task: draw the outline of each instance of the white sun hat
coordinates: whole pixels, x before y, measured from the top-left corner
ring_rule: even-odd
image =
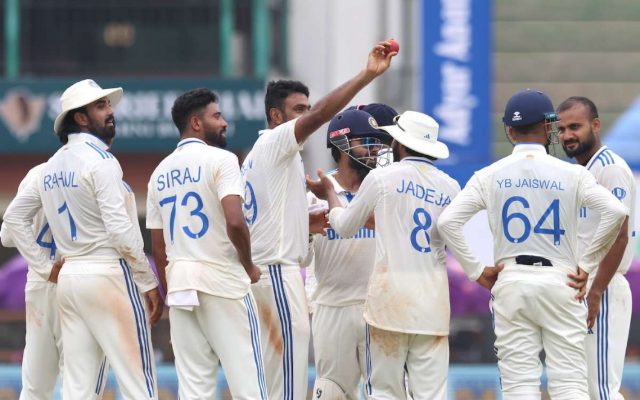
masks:
[[[62,112],[56,118],[54,124],[54,131],[58,134],[61,127],[62,122],[69,111],[85,106],[101,98],[106,97],[110,100],[111,106],[114,107],[120,100],[123,94],[123,89],[120,87],[103,89],[94,81],[90,79],[85,79],[72,85],[65,90],[60,98]]]
[[[438,141],[438,137],[439,125],[433,118],[423,113],[412,111],[406,111],[396,118],[394,125],[379,127],[386,131],[396,140],[403,145],[419,153],[439,159],[445,159],[449,157],[449,151],[447,145]]]

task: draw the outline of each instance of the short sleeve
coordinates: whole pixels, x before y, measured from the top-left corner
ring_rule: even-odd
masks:
[[[221,200],[225,197],[231,195],[237,195],[244,199],[244,188],[237,157],[232,153],[226,151],[224,155],[220,160],[219,164],[217,164],[214,177],[218,199]]]

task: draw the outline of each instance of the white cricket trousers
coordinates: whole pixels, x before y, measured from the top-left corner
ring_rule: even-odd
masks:
[[[514,265],[508,265],[501,273],[496,284],[492,290],[492,308],[496,338],[495,345],[500,373],[503,399],[534,400],[541,399],[540,380],[542,372],[542,364],[538,354],[545,349],[549,393],[552,400],[588,400],[587,373],[584,345],[586,333],[586,308],[575,298],[577,291],[566,285],[567,275],[558,268]]]
[[[222,365],[233,399],[244,400],[264,400],[268,399],[260,346],[260,335],[255,303],[251,293],[239,299],[229,299],[198,292],[199,306],[195,306],[192,311],[174,307],[170,308],[171,337],[179,385],[179,399],[185,400],[214,399],[216,394],[218,363]]]
[[[273,400],[306,400],[308,383],[308,359],[310,332],[309,315],[303,280],[298,267],[288,267],[284,268],[279,265],[271,265],[264,270],[260,280],[252,286],[252,290],[258,309],[264,366],[269,397]]]
[[[625,398],[619,393],[622,378],[626,349],[629,333],[632,309],[632,297],[628,281],[622,274],[616,273],[613,277],[603,295],[601,301],[600,311],[597,316],[595,326],[588,332],[586,340],[586,348],[588,371],[589,391],[591,399],[600,400],[620,400]],[[593,280],[589,280],[589,290]]]
[[[315,364],[316,364],[316,380],[323,379],[333,382],[344,392],[347,399],[359,400],[358,385],[366,376],[365,350],[366,342],[366,323],[363,317],[363,303],[346,306],[329,306],[317,304],[312,317],[312,328]],[[322,389],[315,385],[314,390],[314,398],[322,398]]]
[[[53,398],[53,393],[58,375],[63,369],[63,349],[62,338],[56,293],[57,285],[50,282],[33,281],[26,283],[25,291],[26,309],[26,338],[21,371],[22,375],[22,389],[20,395],[20,400],[49,400]],[[93,378],[96,390],[91,399],[98,399],[102,396],[106,382],[106,375],[109,369],[104,356],[100,363],[97,376]]]
[[[367,324],[366,360],[368,376],[364,387],[371,400],[392,400],[407,399],[405,379],[405,372],[408,379],[408,385],[411,389],[414,400],[442,400],[447,398],[447,381],[449,361],[449,349],[448,336],[436,336],[420,334],[411,334],[380,329]]]
[[[99,375],[99,370],[104,354],[114,372],[123,397],[128,400],[157,399],[156,372],[150,332],[144,300],[133,280],[130,268],[123,260],[115,260],[77,259],[66,260],[59,277],[57,296],[59,305],[64,349],[63,398],[71,400],[89,399],[96,390],[95,377]]]

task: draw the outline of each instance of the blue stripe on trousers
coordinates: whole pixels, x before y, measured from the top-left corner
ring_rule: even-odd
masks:
[[[149,347],[149,336],[147,328],[146,313],[141,300],[141,296],[135,283],[129,266],[124,259],[120,259],[126,269],[126,275],[127,275],[133,291],[133,299],[137,305],[137,310],[141,320],[142,338],[144,346],[144,353],[146,361],[145,375],[145,379],[149,379],[151,382],[151,391],[153,394],[153,374],[151,360],[151,353]]]
[[[153,376],[150,367],[150,360],[148,346],[148,336],[146,328],[146,320],[144,308],[140,307],[141,303],[140,302],[139,294],[130,274],[128,266],[124,260],[120,258],[120,265],[123,270],[128,293],[134,312],[134,317],[135,317],[138,340],[141,356],[142,365],[147,389],[150,398],[153,397]]]
[[[269,268],[273,291],[281,325],[284,349],[283,354],[284,384],[284,400],[293,400],[293,362],[292,339],[292,333],[291,320],[288,302],[286,298],[281,272],[281,265],[270,265]]]
[[[601,308],[597,318],[597,360],[598,384],[599,400],[607,400],[610,398],[608,384],[608,289],[605,290],[601,298]]]
[[[247,309],[252,343],[252,347],[257,374],[261,399],[266,399],[266,386],[261,355],[261,347],[258,326],[258,324],[250,295],[248,293],[244,298],[244,302]]]
[[[365,350],[366,358],[367,379],[366,386],[366,390],[368,395],[372,395],[371,375],[372,375],[371,357],[370,344],[370,337],[369,324],[366,324],[366,352]]]
[[[100,368],[96,385],[95,393],[98,395],[100,394],[100,389],[101,389],[104,376],[104,373],[106,361],[106,357],[105,357],[102,362]]]

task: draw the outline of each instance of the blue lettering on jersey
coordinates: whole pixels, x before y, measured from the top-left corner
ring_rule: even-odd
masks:
[[[560,181],[546,179],[526,178],[521,178],[516,182],[515,187],[520,188],[543,189],[550,190],[563,191],[565,190],[562,185],[562,182]]]
[[[78,186],[75,180],[75,171],[60,171],[45,175],[43,179],[43,183],[45,191],[52,190],[58,188],[74,188],[78,187]]]
[[[159,191],[188,183],[196,183],[200,181],[201,177],[201,166],[198,165],[197,174],[192,173],[188,166],[183,170],[177,169],[173,169],[165,173],[158,175],[157,180],[157,190]]]
[[[449,195],[443,193],[431,188],[427,188],[410,180],[406,181],[403,179],[400,186],[396,190],[398,193],[411,195],[426,202],[437,206],[444,207],[451,203],[451,199]]]
[[[584,219],[585,218],[587,217],[587,208],[585,207],[581,207],[579,213],[579,217]]]
[[[375,238],[375,231],[364,227],[361,227],[354,236],[345,239],[362,239]],[[327,235],[326,236],[328,240],[339,240],[344,239],[332,228],[328,228],[326,231]]]

